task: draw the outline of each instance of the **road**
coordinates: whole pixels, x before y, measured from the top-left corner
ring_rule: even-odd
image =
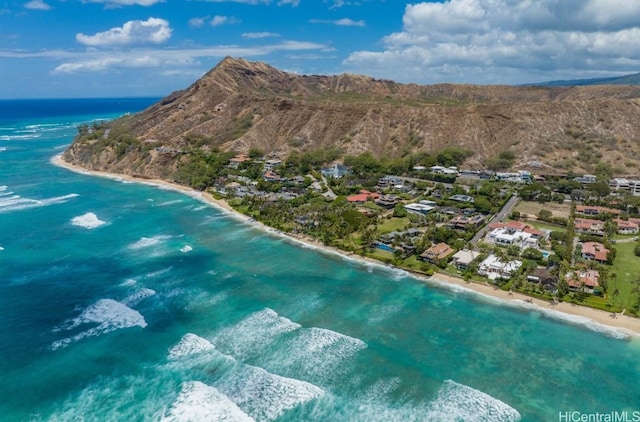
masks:
[[[474,245],[484,237],[488,229],[490,224],[500,222],[510,215],[518,200],[518,198],[516,195],[512,195],[511,197],[499,212],[482,228],[481,228],[471,240],[470,242],[473,247]]]

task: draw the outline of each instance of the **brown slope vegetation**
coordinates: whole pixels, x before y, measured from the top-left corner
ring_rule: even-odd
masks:
[[[283,72],[263,63],[227,58],[188,88],[172,94],[143,112],[115,121],[109,134],[98,140],[77,142],[66,152],[66,158],[92,168],[153,176],[167,176],[173,163],[167,154],[157,153],[156,147],[179,150],[199,148],[246,152],[254,146],[268,153],[285,155],[293,149],[304,150],[337,147],[349,155],[369,151],[379,156],[401,156],[409,152],[430,151],[453,145],[474,150],[468,165],[481,166],[484,160],[506,149],[515,152],[518,166],[536,161],[560,170],[592,172],[599,161],[609,163],[628,173],[635,173],[640,163],[640,86],[527,87],[459,85],[451,84],[427,85],[403,84],[356,75],[322,76],[301,76]],[[132,142],[122,146],[123,133],[134,137],[144,146],[134,148]]]

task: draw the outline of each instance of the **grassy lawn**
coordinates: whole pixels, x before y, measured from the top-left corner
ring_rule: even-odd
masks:
[[[568,218],[571,208],[570,204],[565,203],[561,204],[552,202],[549,202],[544,204],[536,202],[520,201],[516,207],[515,206],[515,211],[519,211],[520,213],[529,215],[534,217],[538,214],[540,210],[545,209],[551,211],[554,217],[559,217]]]
[[[381,223],[378,225],[378,229],[381,234],[389,233],[395,231],[401,231],[405,229],[410,223],[409,218],[405,217],[399,218],[395,217],[390,219],[383,219]]]
[[[530,220],[526,220],[525,223],[529,224],[537,229],[541,230],[562,231],[566,231],[566,227],[565,226],[557,225],[539,221]]]
[[[609,286],[608,294],[611,294],[616,287],[620,293],[618,301],[625,307],[630,307],[635,301],[635,294],[631,292],[633,286],[633,282],[640,276],[640,257],[635,256],[634,252],[635,242],[619,243],[615,246],[617,251],[615,261],[609,270],[617,274],[615,285]]]

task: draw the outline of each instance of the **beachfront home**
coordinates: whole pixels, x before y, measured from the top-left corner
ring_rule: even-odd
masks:
[[[600,276],[598,271],[590,269],[590,270],[571,272],[567,273],[566,278],[569,290],[574,291],[584,291],[591,294],[596,293],[596,288],[600,287],[599,282],[599,278]]]
[[[586,242],[582,244],[581,254],[582,258],[602,263],[607,263],[608,255],[610,251],[602,244],[598,242]]]
[[[438,264],[441,260],[445,259],[451,255],[456,251],[446,243],[442,242],[432,246],[423,252],[418,258],[420,260],[429,262],[433,264]]]
[[[517,260],[513,260],[506,262],[503,261],[495,255],[491,254],[484,260],[480,264],[478,268],[478,274],[485,276],[491,280],[502,279],[509,279],[522,265],[522,261]]]
[[[468,269],[472,262],[480,256],[480,252],[466,249],[462,249],[453,255],[452,259],[454,266],[458,269],[463,271]]]
[[[549,291],[555,291],[557,287],[557,276],[553,275],[549,269],[545,267],[537,267],[534,271],[527,275],[526,279],[530,282],[543,286],[544,290]]]

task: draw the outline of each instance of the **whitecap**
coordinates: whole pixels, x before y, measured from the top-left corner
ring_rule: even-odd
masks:
[[[7,150],[7,148],[5,147],[0,147],[0,152],[3,152]]]
[[[190,245],[186,245],[180,249],[181,252],[186,253],[187,253],[193,250],[193,249]]]
[[[160,420],[169,422],[188,421],[208,421],[231,422],[249,422],[254,420],[244,412],[226,396],[220,392],[215,388],[198,381],[190,381],[182,384],[182,388],[177,398],[169,410],[168,414]]]
[[[134,306],[138,304],[145,299],[152,296],[156,294],[155,290],[144,288],[129,296],[121,302],[129,306]]]
[[[143,328],[147,326],[145,319],[138,311],[130,308],[124,304],[111,299],[101,299],[88,307],[76,318],[66,321],[60,326],[53,329],[54,332],[68,331],[73,330],[82,325],[89,324],[96,324],[98,325],[67,338],[53,342],[51,348],[54,350],[64,347],[72,343],[88,337],[98,336],[107,333],[123,328],[129,328],[137,326]]]
[[[258,354],[275,341],[282,335],[299,329],[301,326],[284,317],[279,316],[276,312],[269,308],[266,308],[250,315],[236,324],[228,328],[224,329],[215,337],[214,342],[218,347],[222,347],[225,352],[230,354],[237,358],[244,359],[255,354]]]
[[[75,217],[71,219],[71,224],[77,226],[82,227],[88,229],[93,229],[101,226],[107,223],[99,219],[96,214],[92,212],[89,212],[82,215]]]
[[[146,248],[159,244],[163,241],[171,238],[173,236],[165,235],[160,235],[152,237],[142,237],[137,241],[129,245],[128,248],[135,250]]]
[[[4,247],[0,246],[0,251],[4,251],[6,249]]]
[[[41,200],[39,200],[19,197],[21,196],[17,195],[9,197],[2,197],[0,200],[0,213],[23,210],[48,206],[51,205],[64,203],[73,198],[80,196],[77,194],[70,194]]]
[[[201,353],[210,351],[216,348],[207,340],[192,333],[186,333],[178,343],[169,349],[168,358],[174,360]]]
[[[171,200],[160,203],[154,206],[161,207],[172,205],[183,202],[183,200],[181,199],[177,199],[175,200]]]
[[[261,368],[238,363],[235,369],[216,384],[217,388],[224,393],[246,413],[260,421],[268,421],[276,419],[281,416],[287,411],[324,395],[324,390],[313,384],[303,381],[273,374]]]
[[[33,134],[29,135],[4,135],[0,136],[0,140],[4,141],[23,140],[35,139],[40,138],[40,135],[36,134]]]
[[[457,420],[508,422],[521,420],[521,416],[518,411],[507,404],[483,392],[455,382],[451,380],[446,380],[438,392],[434,401],[430,403],[424,416],[424,420],[447,421]]]

